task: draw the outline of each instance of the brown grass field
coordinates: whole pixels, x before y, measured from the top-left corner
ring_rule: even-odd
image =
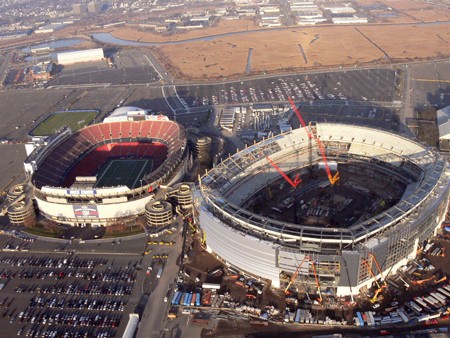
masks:
[[[450,55],[450,23],[436,25],[396,24],[378,25],[339,26],[300,27],[266,30],[253,30],[249,28],[248,32],[217,37],[207,41],[192,41],[174,45],[168,44],[155,47],[161,59],[175,74],[177,78],[194,79],[237,77],[245,74],[249,48],[253,48],[251,70],[254,75],[266,72],[279,72],[345,65],[356,65],[385,62],[390,62],[430,58],[437,58]],[[252,22],[246,21],[228,25],[219,26],[215,29],[195,31],[171,37],[171,41],[185,40],[207,34],[214,35],[226,32],[236,32],[239,28],[248,27]],[[112,32],[115,36],[128,39],[137,38],[141,41],[162,42],[162,36],[158,36],[158,40],[153,38],[158,35],[133,30],[129,28],[117,28]],[[306,63],[300,52],[299,44],[303,46],[308,62]],[[386,60],[382,50],[388,54],[390,60]]]
[[[381,10],[386,13],[396,13],[397,17],[382,18],[376,23],[353,26],[326,25],[305,27],[284,27],[276,29],[263,29],[257,25],[253,19],[246,19],[229,21],[221,19],[214,27],[178,33],[171,35],[157,33],[125,26],[121,26],[105,29],[98,29],[93,26],[94,22],[78,22],[52,34],[52,38],[64,38],[76,36],[85,36],[94,31],[104,31],[123,39],[144,42],[154,42],[163,44],[152,48],[169,71],[178,79],[218,79],[226,77],[237,77],[245,75],[249,51],[252,47],[251,74],[276,73],[333,67],[372,64],[446,57],[450,56],[450,9],[416,0],[358,0],[358,5],[383,4],[392,10]],[[22,41],[29,42],[44,38],[44,36],[31,35]],[[94,43],[87,40],[77,47],[93,47]],[[0,47],[18,42],[16,41],[0,42]],[[152,14],[141,14],[138,19],[151,18]],[[191,41],[185,40],[209,37],[208,41],[203,40]],[[420,23],[440,21],[443,23],[424,25]],[[304,50],[307,60],[301,55],[299,43]],[[444,4],[447,0],[433,0]],[[177,44],[169,44],[175,41],[181,42]],[[117,17],[117,21],[125,18]]]

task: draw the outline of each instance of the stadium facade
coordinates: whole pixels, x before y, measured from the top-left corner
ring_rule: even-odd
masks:
[[[95,124],[84,128],[74,133],[67,129],[53,139],[47,146],[35,149],[26,160],[24,166],[33,188],[33,192],[40,214],[55,222],[77,226],[91,225],[96,226],[106,226],[126,221],[146,212],[145,205],[155,198],[155,194],[160,186],[170,185],[181,180],[190,167],[190,158],[187,147],[185,131],[178,123],[171,121],[166,117],[160,116],[147,116],[145,120],[136,121],[130,118],[122,121]],[[128,174],[128,184],[114,184],[117,177],[106,179],[106,174],[115,163],[122,183]],[[124,169],[125,162],[134,163],[137,167],[128,166]],[[102,167],[103,174],[98,177]],[[130,173],[132,168],[136,174]]]
[[[298,269],[299,278],[307,284],[315,285],[315,273],[318,277],[321,288],[330,290],[338,296],[357,294],[362,287],[370,287],[374,280],[373,272],[379,278],[393,273],[415,255],[419,246],[434,234],[444,219],[448,205],[449,189],[449,174],[446,161],[437,152],[426,146],[393,133],[352,125],[321,123],[315,126],[315,132],[323,145],[330,161],[348,165],[355,163],[375,180],[379,177],[404,182],[405,190],[399,201],[391,207],[369,218],[344,227],[325,227],[287,223],[253,213],[242,207],[245,201],[280,178],[280,174],[268,163],[267,155],[287,174],[299,169],[320,164],[322,160],[317,144],[311,143],[305,127],[266,139],[239,152],[225,160],[201,177],[196,193],[196,218],[204,234],[208,250],[214,253],[228,265],[257,277],[271,280],[274,287],[281,287],[284,276],[292,275]],[[308,262],[297,269],[304,259]]]

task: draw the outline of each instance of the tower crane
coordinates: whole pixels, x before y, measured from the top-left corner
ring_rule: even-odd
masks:
[[[267,156],[266,157],[266,158],[269,162],[280,174],[293,188],[295,188],[303,181],[299,178],[299,174],[296,175],[294,179],[295,180],[291,180],[287,174],[282,171],[276,163],[271,159]]]
[[[306,125],[305,121],[300,113],[291,97],[287,97],[299,121],[302,126],[306,131],[310,140],[314,139],[319,149],[322,159],[324,163],[327,176],[331,185],[335,185],[339,180],[340,176],[338,171],[333,175],[329,166],[324,147],[322,143],[318,137],[311,131],[311,127]]]
[[[314,274],[316,284],[318,292],[319,297],[319,301],[321,305],[323,301],[321,293],[320,285],[318,277],[316,270],[314,261],[312,259],[312,266]]]
[[[379,265],[375,256],[371,253],[367,254],[373,259],[378,270],[382,278],[382,284],[381,286],[376,277],[376,276],[368,262],[364,259],[362,261],[364,262],[373,278],[378,288],[377,289],[374,294],[374,295],[370,300],[373,304],[377,300],[379,295],[382,291],[383,289],[387,287],[387,284],[383,276],[382,271]]]

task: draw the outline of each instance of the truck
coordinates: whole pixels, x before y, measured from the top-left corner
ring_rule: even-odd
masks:
[[[194,293],[190,302],[190,306],[194,306],[195,304],[196,299],[197,295],[198,294]]]
[[[448,299],[450,299],[450,292],[449,292],[442,288],[439,288],[438,291],[439,292],[443,295]]]
[[[181,295],[179,294],[182,294],[181,291],[176,291],[176,292],[173,297],[171,303],[173,305],[178,305],[177,302],[178,297],[181,298]]]
[[[407,304],[416,314],[420,314],[422,312],[422,308],[413,301],[411,301],[408,303]]]
[[[300,309],[297,309],[294,321],[297,323],[301,322],[300,321],[300,313],[301,313]]]
[[[210,305],[211,296],[212,294],[210,290],[208,290],[205,294],[203,298],[203,305],[207,306]]]
[[[373,313],[372,311],[368,311],[366,314],[368,326],[375,326],[375,322],[374,318]]]
[[[164,298],[164,302],[167,302],[170,295],[170,290],[171,292],[170,288],[171,287],[169,287]]]
[[[161,276],[163,272],[163,267],[161,267],[158,271],[157,276],[156,276],[158,279],[162,277]]]
[[[429,310],[430,309],[429,305],[426,304],[428,303],[426,303],[419,297],[415,297],[414,300],[420,305],[424,308]]]
[[[356,312],[356,313],[358,320],[358,324],[360,324],[356,326],[364,326],[364,320],[362,314],[360,312]]]
[[[404,323],[408,323],[409,322],[409,318],[405,312],[403,308],[398,308],[397,311],[398,314],[404,322]]]
[[[196,293],[195,306],[199,307],[200,305],[201,307],[201,296],[200,292],[198,292]]]

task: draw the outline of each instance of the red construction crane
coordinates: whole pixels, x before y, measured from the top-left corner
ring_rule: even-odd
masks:
[[[296,175],[294,179],[295,180],[291,180],[289,176],[284,173],[278,166],[278,165],[267,156],[266,157],[269,162],[280,174],[293,188],[295,188],[303,181],[299,178],[299,174]]]
[[[310,129],[310,127],[306,125],[305,121],[304,120],[291,97],[287,97],[298,119],[302,126],[306,131],[308,135],[309,139],[314,139],[316,142],[321,154],[323,162],[324,162],[325,168],[329,181],[332,186],[338,181],[340,177],[338,172],[337,171],[335,175],[332,175],[331,170],[329,167],[325,152],[323,145],[318,137],[314,136]]]

